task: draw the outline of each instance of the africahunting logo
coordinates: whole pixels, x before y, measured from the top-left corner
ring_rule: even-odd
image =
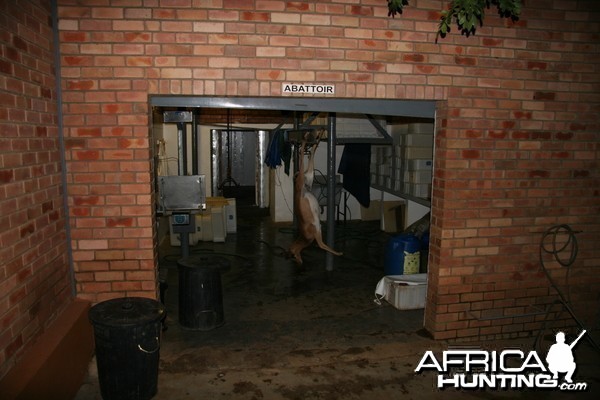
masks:
[[[527,353],[517,349],[508,349],[500,351],[492,351],[465,349],[457,349],[447,350],[443,352],[441,359],[436,358],[432,351],[426,351],[415,370],[416,373],[431,370],[438,371],[437,386],[440,390],[449,387],[465,389],[484,389],[488,388],[507,389],[533,388],[546,389],[558,389],[564,391],[582,391],[587,389],[587,382],[573,382],[572,378],[576,369],[576,365],[572,350],[586,332],[584,329],[579,336],[570,344],[565,344],[565,334],[561,332],[556,333],[556,343],[551,346],[546,356],[546,366],[535,350]]]

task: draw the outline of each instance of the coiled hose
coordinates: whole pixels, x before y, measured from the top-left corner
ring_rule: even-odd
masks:
[[[570,304],[570,287],[569,283],[570,267],[576,260],[578,252],[578,242],[575,234],[580,232],[573,231],[569,225],[561,224],[549,228],[544,234],[541,239],[539,249],[539,262],[552,288],[555,290],[559,297],[556,303],[561,303],[582,330],[585,328],[581,320],[577,317]],[[551,254],[556,262],[563,267],[569,268],[566,274],[565,284],[568,291],[566,296],[556,284],[544,262],[544,253]],[[539,343],[540,336],[545,329],[551,307],[548,307],[543,329],[538,334],[535,344]],[[600,352],[600,347],[588,333],[587,338],[596,350]],[[559,235],[567,237],[561,246],[557,239]],[[560,258],[564,252],[568,252],[568,258]]]

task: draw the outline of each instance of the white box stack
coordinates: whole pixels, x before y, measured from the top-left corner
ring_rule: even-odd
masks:
[[[425,159],[421,160],[408,160],[407,164],[408,168],[406,168],[410,171],[431,171],[433,166],[433,163],[431,159]]]
[[[372,146],[371,163],[371,184],[382,186],[391,185],[392,169],[392,148],[389,146]]]
[[[396,162],[397,168],[395,189],[416,197],[425,198],[431,198],[432,167],[434,136],[434,123],[411,123],[395,127],[392,133],[397,157]]]
[[[380,137],[381,135],[370,120],[366,117],[349,114],[338,114],[336,120],[336,135],[338,139],[364,138],[367,139]],[[312,124],[320,124],[327,125],[327,118],[322,118],[318,117]],[[386,129],[386,123],[385,119],[379,119],[375,121],[384,129]]]
[[[375,186],[381,186],[396,192],[427,199],[431,198],[431,194],[434,136],[434,122],[428,123],[409,123],[387,126],[393,141],[393,146],[373,146],[371,160],[371,184]]]

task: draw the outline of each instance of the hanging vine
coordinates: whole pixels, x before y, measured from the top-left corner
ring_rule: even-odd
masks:
[[[450,32],[453,25],[455,24],[460,32],[467,36],[474,34],[478,26],[483,26],[485,11],[496,5],[498,12],[501,17],[517,20],[520,14],[522,5],[522,0],[452,0],[446,10],[443,10],[438,28],[437,35],[443,37]],[[409,5],[409,0],[387,0],[388,8],[388,16],[394,17],[398,14],[402,14],[404,6]]]

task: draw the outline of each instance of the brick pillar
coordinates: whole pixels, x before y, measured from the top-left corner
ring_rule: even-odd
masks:
[[[50,7],[49,2],[30,0],[18,1],[8,0],[0,2],[0,322],[0,378],[19,359],[30,344],[34,342],[64,309],[71,297],[69,270],[65,235],[64,190],[61,177],[61,157],[57,125],[56,88]]]

